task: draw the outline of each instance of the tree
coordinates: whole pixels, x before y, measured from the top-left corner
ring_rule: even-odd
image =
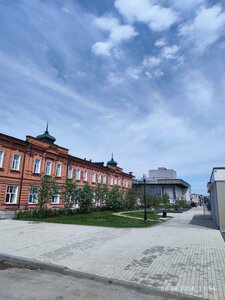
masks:
[[[106,199],[106,204],[107,208],[111,210],[116,211],[123,209],[125,205],[125,201],[122,194],[119,190],[118,186],[113,186],[113,188],[109,191],[107,201]]]
[[[38,198],[37,206],[39,209],[43,209],[47,208],[47,204],[51,201],[53,190],[53,189],[57,189],[57,187],[55,183],[55,178],[45,174],[41,174],[40,179],[40,183],[37,187],[37,184],[36,184],[30,187],[33,188],[37,188],[37,200]]]
[[[146,193],[147,207],[149,208],[153,208],[158,209],[159,207],[160,202],[160,198],[158,196],[154,195],[153,195],[150,193]]]
[[[66,184],[64,188],[64,192],[63,193],[65,201],[64,206],[69,209],[70,208],[74,205],[75,200],[77,196],[78,191],[78,187],[76,183],[73,179],[68,179],[67,177],[66,182]]]
[[[131,209],[133,209],[137,203],[137,196],[133,188],[129,188],[126,193],[125,196],[125,202],[126,208]]]
[[[93,190],[90,186],[88,182],[86,182],[83,187],[78,190],[77,197],[79,205],[80,211],[83,212],[89,212],[91,210],[92,206],[92,204],[94,196]]]
[[[163,202],[166,206],[169,202],[169,195],[166,193],[164,193],[162,197]]]
[[[95,196],[96,206],[101,208],[103,204],[105,204],[108,197],[108,190],[107,185],[98,184],[94,192]]]

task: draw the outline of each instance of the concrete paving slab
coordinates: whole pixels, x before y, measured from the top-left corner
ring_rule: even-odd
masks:
[[[225,299],[225,244],[219,230],[217,230],[208,215],[203,216],[201,208],[195,208],[181,214],[174,214],[173,219],[149,228],[110,228],[31,222],[26,221],[0,220],[0,252],[64,266],[70,269],[133,283],[156,288],[166,292],[175,292],[186,295],[210,299]]]

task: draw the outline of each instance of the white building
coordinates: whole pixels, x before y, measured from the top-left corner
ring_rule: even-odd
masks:
[[[146,192],[159,197],[162,198],[164,194],[168,194],[170,203],[175,203],[179,200],[183,200],[187,203],[191,203],[190,194],[190,185],[182,179],[177,179],[177,175],[175,170],[170,169],[166,169],[165,167],[161,167],[156,170],[149,170],[149,177],[146,178]],[[143,188],[144,183],[143,178],[139,180],[133,180],[133,185],[139,193]]]
[[[225,232],[225,167],[216,167],[218,168],[213,168],[209,183],[208,184],[208,191],[210,194],[210,202],[212,218],[221,231]]]
[[[175,170],[171,169],[167,169],[164,167],[160,167],[156,170],[149,170],[149,175],[148,180],[153,181],[161,179],[177,179],[177,174]]]

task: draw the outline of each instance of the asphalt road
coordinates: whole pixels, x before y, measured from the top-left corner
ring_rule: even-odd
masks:
[[[145,294],[126,288],[85,279],[73,277],[68,275],[64,275],[57,273],[35,269],[28,269],[15,264],[8,264],[0,261],[0,300],[64,300],[84,299],[119,300],[152,300],[166,300],[160,296]]]

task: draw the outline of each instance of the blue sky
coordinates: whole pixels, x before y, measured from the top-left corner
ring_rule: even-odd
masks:
[[[225,7],[222,1],[192,0],[94,0],[44,0],[0,0],[0,120],[1,132],[23,139],[28,135],[35,136],[43,132],[48,120],[50,133],[55,136],[59,145],[69,148],[71,154],[96,161],[108,161],[113,151],[116,162],[126,171],[132,171],[138,179],[151,168],[163,167],[176,169],[178,177],[190,182],[193,192],[206,194],[206,186],[213,166],[224,166],[225,158],[225,140],[224,136],[225,120]]]

